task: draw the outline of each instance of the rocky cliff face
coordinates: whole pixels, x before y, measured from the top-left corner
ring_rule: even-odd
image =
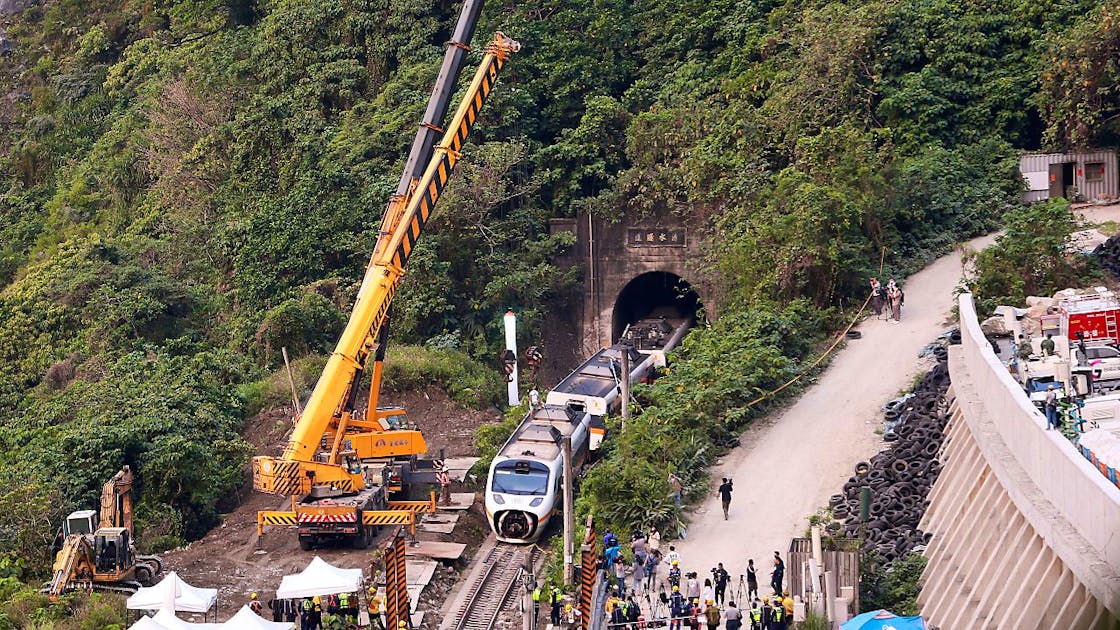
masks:
[[[0,15],[8,15],[20,12],[34,5],[38,4],[37,0],[0,0]]]

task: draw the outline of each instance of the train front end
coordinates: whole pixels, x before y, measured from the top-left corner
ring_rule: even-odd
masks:
[[[499,456],[491,467],[485,495],[485,508],[491,527],[499,541],[518,544],[535,542],[545,530],[558,503],[557,493],[553,491],[559,472],[544,462],[532,459],[519,459]]]

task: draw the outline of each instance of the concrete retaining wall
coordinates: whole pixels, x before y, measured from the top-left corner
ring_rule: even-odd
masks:
[[[1045,418],[1035,409],[991,349],[980,329],[970,294],[959,298],[962,344],[949,348],[954,400],[942,460],[945,469],[934,488],[922,528],[934,534],[920,601],[924,616],[944,630],[963,628],[1120,628],[1120,491],[1103,479],[1059,432],[1045,430]]]

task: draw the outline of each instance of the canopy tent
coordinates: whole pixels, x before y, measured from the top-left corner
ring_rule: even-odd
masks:
[[[910,617],[899,617],[885,610],[877,610],[871,612],[863,613],[854,617],[841,625],[841,630],[925,630],[926,626],[920,616]]]
[[[276,598],[281,599],[300,598],[360,591],[362,578],[362,569],[342,569],[334,566],[322,560],[319,556],[315,556],[306,569],[300,573],[283,577],[280,585],[276,593]]]
[[[290,630],[294,627],[292,622],[275,622],[266,620],[255,613],[246,605],[241,608],[234,616],[220,626],[223,630]]]
[[[167,630],[201,630],[222,628],[221,624],[207,623],[193,623],[180,619],[171,611],[165,608],[161,608],[153,618],[154,621]]]
[[[217,597],[217,589],[199,588],[186,583],[174,572],[170,572],[157,585],[141,588],[127,599],[126,605],[128,609],[139,610],[157,610],[163,608],[172,609],[176,611],[205,613],[215,605]]]
[[[157,622],[151,617],[145,616],[141,616],[139,620],[128,628],[128,630],[166,630],[168,629]]]

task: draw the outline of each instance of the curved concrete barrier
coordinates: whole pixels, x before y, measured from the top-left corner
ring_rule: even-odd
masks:
[[[1058,431],[1045,431],[1045,420],[994,353],[980,330],[971,295],[963,294],[959,300],[962,344],[950,347],[951,414],[941,458],[944,468],[930,496],[932,502],[920,526],[935,535],[926,553],[928,561],[919,602],[924,617],[943,630],[1030,629],[1120,629],[1120,490],[1103,478]]]

